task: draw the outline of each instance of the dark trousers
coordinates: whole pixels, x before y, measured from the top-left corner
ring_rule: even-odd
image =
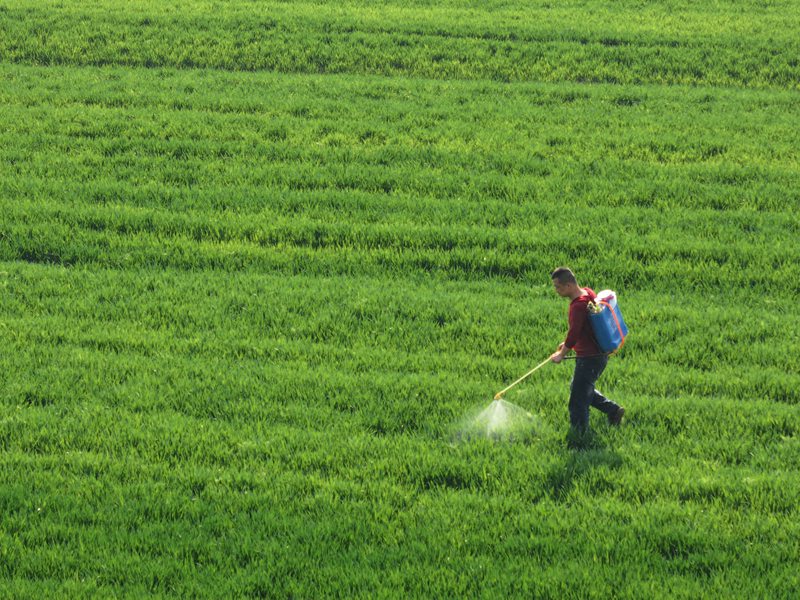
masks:
[[[606,355],[583,358],[576,358],[575,370],[571,384],[569,405],[570,421],[573,428],[580,430],[587,430],[589,422],[589,410],[590,406],[594,407],[607,415],[614,415],[620,406],[608,399],[595,389],[595,383],[606,367],[608,360]]]

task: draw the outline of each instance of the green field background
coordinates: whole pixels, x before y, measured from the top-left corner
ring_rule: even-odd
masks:
[[[0,0],[0,598],[50,597],[795,598],[800,592],[800,324],[800,2],[522,2],[153,2]],[[527,441],[458,440],[453,434],[500,389],[549,356],[566,333],[567,303],[552,291],[549,271],[570,265],[585,286],[616,289],[631,335],[597,385],[628,412],[620,429],[592,415],[592,442],[579,451],[566,444],[571,364],[547,365],[505,397],[535,414],[541,430]]]

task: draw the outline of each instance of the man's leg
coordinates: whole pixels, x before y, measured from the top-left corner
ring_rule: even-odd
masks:
[[[591,398],[591,405],[602,412],[607,415],[610,424],[615,425],[619,425],[624,414],[624,410],[621,406],[610,400],[593,387]],[[594,384],[607,366],[608,357],[597,357],[600,362],[595,369],[597,375],[594,380]]]
[[[592,395],[594,391],[594,383],[597,377],[593,373],[592,366],[588,359],[576,358],[575,368],[571,384],[569,405],[570,423],[573,428],[579,431],[584,431],[588,428],[589,418],[589,410],[592,400]]]
[[[620,406],[608,399],[595,389],[594,385],[606,366],[609,359],[605,356],[576,359],[575,373],[572,379],[569,409],[571,425],[577,429],[584,430],[588,427],[589,415],[589,407],[593,406],[612,418],[619,412]]]
[[[591,406],[608,415],[616,414],[620,407],[619,405],[605,397],[600,392],[595,389],[591,396]]]

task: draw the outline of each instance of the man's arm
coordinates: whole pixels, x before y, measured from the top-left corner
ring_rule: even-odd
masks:
[[[569,329],[565,341],[558,346],[558,350],[551,355],[551,360],[555,363],[561,362],[569,351],[574,347],[577,342],[579,333],[585,325],[587,315],[585,311],[586,304],[578,303],[570,306],[568,317],[569,321]]]

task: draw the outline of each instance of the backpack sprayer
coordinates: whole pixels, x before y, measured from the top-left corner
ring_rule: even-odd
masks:
[[[588,318],[598,345],[602,352],[606,354],[614,354],[624,345],[628,330],[617,303],[615,291],[604,290],[597,294],[595,300],[589,303],[589,309]]]

